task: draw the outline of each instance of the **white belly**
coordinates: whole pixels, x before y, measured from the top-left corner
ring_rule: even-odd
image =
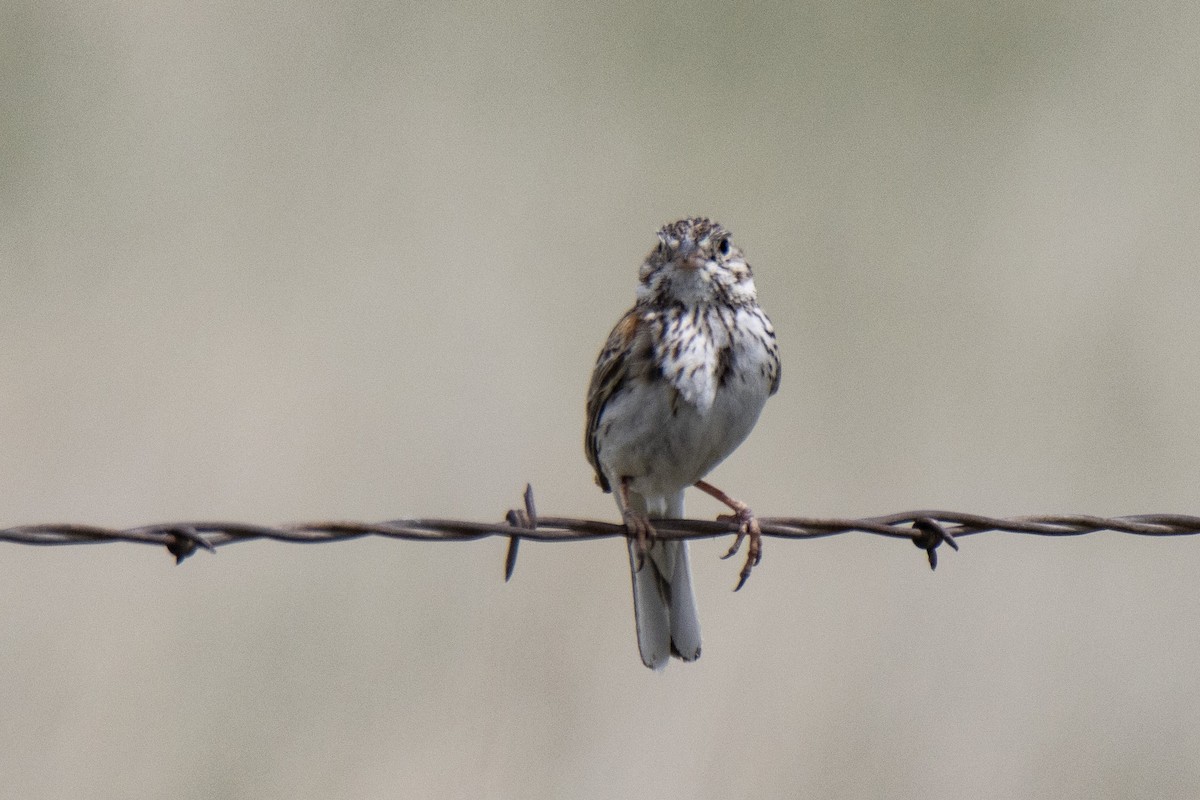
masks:
[[[713,392],[711,404],[706,409],[689,402],[667,381],[661,378],[628,386],[608,403],[598,423],[601,429],[611,426],[598,453],[599,462],[614,488],[624,476],[632,479],[630,488],[647,499],[667,497],[695,483],[731,453],[748,435],[754,426],[769,394],[767,379],[756,370],[743,370]]]

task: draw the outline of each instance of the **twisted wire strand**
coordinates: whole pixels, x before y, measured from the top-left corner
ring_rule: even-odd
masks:
[[[505,561],[506,580],[512,575],[521,539],[545,542],[578,541],[627,536],[623,524],[593,520],[538,516],[531,487],[526,486],[524,507],[509,511],[503,524],[441,519],[404,519],[375,523],[328,521],[269,526],[232,522],[173,522],[118,529],[76,524],[34,524],[0,529],[0,542],[42,546],[128,542],[165,547],[179,563],[199,549],[211,551],[230,544],[258,540],[306,544],[346,541],[369,536],[416,541],[471,541],[492,537],[508,538],[509,546]],[[1059,537],[1109,531],[1144,536],[1200,535],[1200,516],[1177,514],[1148,514],[1112,517],[1085,515],[1036,515],[1004,518],[942,510],[917,510],[864,518],[758,517],[762,536],[785,539],[812,539],[856,532],[909,540],[926,552],[931,567],[936,568],[938,547],[943,543],[957,550],[957,538],[987,532],[1004,532]],[[665,539],[703,539],[738,534],[738,522],[730,520],[655,519],[656,536]]]

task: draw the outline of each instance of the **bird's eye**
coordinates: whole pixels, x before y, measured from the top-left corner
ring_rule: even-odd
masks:
[[[722,256],[728,256],[730,251],[730,242],[728,237],[722,237],[718,243],[717,249]]]

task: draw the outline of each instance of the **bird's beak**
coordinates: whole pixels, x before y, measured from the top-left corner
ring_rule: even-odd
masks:
[[[680,268],[689,271],[696,271],[704,267],[708,263],[694,243],[689,241],[682,244],[678,259]]]

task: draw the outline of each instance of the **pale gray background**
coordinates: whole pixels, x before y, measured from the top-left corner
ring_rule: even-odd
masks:
[[[637,266],[660,224],[689,213],[724,221],[747,253],[784,350],[783,386],[749,441],[712,477],[764,514],[861,515],[932,506],[999,514],[1200,512],[1200,268],[1200,15],[1195,5],[1058,3],[578,4],[181,4],[6,4],[0,14],[0,524],[66,521],[121,525],[194,518],[263,522],[439,516],[499,520],[531,480],[544,513],[615,518],[581,455],[584,392],[596,350],[632,297]],[[503,541],[444,546],[372,541],[313,547],[247,543],[174,566],[165,552],[131,545],[46,549],[0,545],[0,772],[5,796],[25,798],[640,797],[1176,798],[1200,793],[1200,542],[1098,534],[1065,541],[994,534],[970,538],[932,574],[911,545],[864,536],[767,545],[766,560],[740,595],[721,540],[693,549],[706,642],[702,660],[652,675],[636,657],[626,556],[619,542],[525,546],[514,582],[502,583]],[[693,497],[690,511],[709,517],[718,507]]]

